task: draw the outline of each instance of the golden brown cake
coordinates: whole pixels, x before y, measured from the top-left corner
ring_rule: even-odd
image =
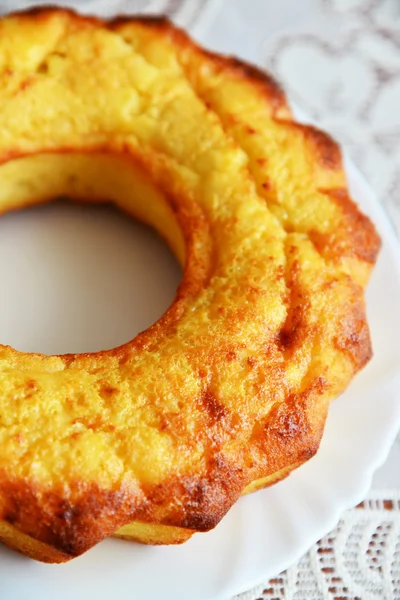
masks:
[[[121,347],[96,353],[55,356],[28,354],[0,345],[0,539],[13,548],[41,561],[62,562],[77,556],[112,534],[151,543],[174,543],[214,527],[242,494],[275,482],[313,456],[319,446],[330,400],[339,394],[372,356],[363,293],[380,244],[373,226],[349,197],[339,148],[327,134],[294,121],[282,91],[268,75],[240,61],[207,52],[163,18],[118,19],[108,22],[80,16],[68,10],[42,9],[3,18],[0,23],[0,212],[64,197],[87,202],[112,201],[124,211],[154,227],[167,241],[184,267],[183,278],[174,303],[154,325]]]

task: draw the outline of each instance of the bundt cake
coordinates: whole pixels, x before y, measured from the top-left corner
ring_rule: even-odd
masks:
[[[364,290],[380,246],[374,227],[349,196],[339,147],[326,133],[294,121],[283,92],[270,76],[239,60],[207,52],[164,18],[120,18],[107,22],[62,9],[45,8],[7,16],[0,20],[0,207],[1,213],[65,196],[84,202],[112,201],[125,212],[155,228],[164,237],[183,266],[183,278],[173,304],[155,324],[123,346],[95,353],[47,356],[0,346],[0,539],[9,546],[43,562],[63,562],[79,555],[106,537],[114,535],[153,544],[183,542],[195,532],[211,530],[242,494],[278,481],[313,456],[319,446],[330,400],[342,392],[372,355],[365,310]]]

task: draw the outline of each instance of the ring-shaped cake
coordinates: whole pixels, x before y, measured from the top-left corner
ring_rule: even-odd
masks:
[[[183,278],[173,304],[153,326],[118,348],[95,353],[52,356],[25,353],[0,345],[0,540],[39,561],[66,562],[111,534],[148,543],[184,542],[194,532],[212,529],[242,494],[276,482],[314,455],[319,445],[330,399],[340,394],[372,354],[365,314],[364,289],[380,246],[375,229],[349,197],[339,148],[330,137],[313,127],[295,123],[281,89],[268,75],[241,61],[207,52],[164,18],[126,18],[105,22],[66,10],[46,8],[8,16],[0,20],[0,209],[2,213],[62,196],[85,202],[111,201],[128,214],[154,227],[171,247],[183,266]]]

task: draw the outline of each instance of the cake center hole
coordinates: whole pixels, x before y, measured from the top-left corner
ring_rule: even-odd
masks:
[[[82,353],[110,349],[128,341],[155,322],[173,302],[182,274],[179,265],[167,246],[152,229],[130,219],[110,205],[79,205],[58,201],[53,203],[6,214],[0,218],[0,343],[25,352],[40,352],[44,354]]]

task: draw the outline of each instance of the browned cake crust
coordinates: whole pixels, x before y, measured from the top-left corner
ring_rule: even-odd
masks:
[[[269,75],[239,60],[204,51],[165,18],[120,18],[107,22],[52,8],[32,10],[0,21],[0,96],[5,116],[0,119],[0,184],[11,192],[0,196],[1,212],[52,199],[60,189],[77,200],[108,199],[112,184],[104,183],[106,198],[66,175],[57,180],[53,172],[80,167],[83,180],[93,158],[100,174],[111,155],[123,173],[163,194],[165,217],[148,217],[139,206],[112,198],[120,208],[155,226],[177,252],[175,224],[182,233],[184,274],[174,303],[157,323],[120,348],[91,354],[48,357],[0,346],[0,539],[13,548],[44,562],[62,562],[77,556],[130,522],[167,526],[205,532],[216,525],[245,490],[273,483],[313,456],[318,449],[330,400],[342,391],[372,355],[364,304],[364,288],[380,247],[375,228],[349,197],[339,147],[328,135],[315,128],[294,122],[283,91]],[[28,193],[14,186],[16,159],[26,161],[26,172],[43,176],[47,160],[56,183]],[[87,66],[89,62],[100,91],[88,102]],[[78,157],[72,167],[66,162],[72,153]],[[158,543],[155,529],[146,541]],[[176,529],[169,541],[182,541]],[[39,58],[26,51],[36,45]]]

